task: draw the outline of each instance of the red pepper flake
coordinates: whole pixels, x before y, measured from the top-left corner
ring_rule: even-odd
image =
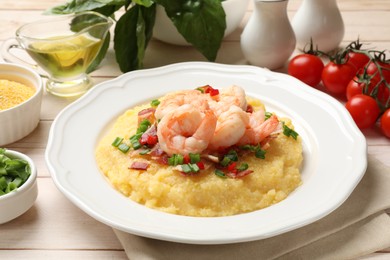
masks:
[[[219,95],[219,90],[214,88],[213,87],[209,85],[207,85],[197,88],[199,90],[210,95],[212,97]]]
[[[197,166],[198,166],[200,170],[204,170],[205,168],[205,166],[203,162],[201,161],[199,162],[197,162]]]
[[[147,139],[147,144],[151,146],[155,145],[158,141],[158,139],[157,135],[149,135]]]
[[[190,156],[187,154],[183,156],[183,164],[187,164],[190,163],[191,159],[190,161]]]
[[[237,168],[236,170],[237,164],[236,162],[234,162],[230,163],[227,167],[227,169],[229,172],[236,173],[237,173]]]
[[[214,96],[219,95],[219,90],[214,88],[209,85],[207,85],[205,89],[205,93],[211,94],[210,95],[210,96]]]
[[[145,133],[143,133],[139,141],[141,145],[147,145],[151,147],[157,144],[158,140],[157,134],[157,130],[155,126],[156,125],[152,125]]]

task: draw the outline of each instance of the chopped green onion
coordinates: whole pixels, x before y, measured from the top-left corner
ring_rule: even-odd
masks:
[[[239,170],[237,171],[243,171],[248,169],[249,167],[250,166],[246,163],[243,163],[235,169]]]
[[[228,164],[232,161],[231,160],[229,157],[225,156],[224,157],[221,161],[220,164],[225,167],[229,165]]]
[[[226,178],[226,176],[224,172],[220,170],[216,169],[214,172],[216,176],[217,175],[218,177],[225,178]]]
[[[17,186],[15,187],[20,187],[23,182],[23,181],[20,177],[16,177],[12,182],[13,183]]]
[[[251,145],[246,145],[239,147],[244,150],[249,150],[255,153],[256,158],[265,159],[265,157],[266,151],[261,149],[260,145],[255,145],[257,146]]]
[[[147,154],[152,150],[149,149],[145,149],[143,150],[138,154],[143,155]]]
[[[290,128],[283,122],[283,134],[288,137],[290,137],[290,136],[296,140],[298,136],[298,133],[292,129]]]
[[[269,119],[273,114],[270,112],[265,112],[265,120]]]
[[[140,123],[137,129],[137,134],[142,133],[143,133],[150,127],[151,123],[149,120],[145,119],[143,119]]]
[[[168,159],[168,164],[172,166],[175,166],[183,164],[184,160],[183,156],[179,154],[174,154],[169,158]]]
[[[9,183],[8,184],[8,185],[5,191],[5,193],[8,193],[16,189],[17,187],[15,183],[11,182]]]
[[[254,150],[254,146],[252,145],[247,144],[247,145],[240,146],[240,149],[245,150],[255,151]]]
[[[196,90],[200,91],[201,93],[205,93],[204,88],[200,87],[196,88]]]
[[[118,147],[118,148],[121,152],[126,153],[129,151],[130,148],[131,147],[124,143],[121,143]]]
[[[257,148],[255,151],[255,156],[256,158],[265,159],[265,157],[266,151],[261,149],[262,148],[258,147]]]
[[[0,178],[0,191],[1,191],[5,190],[8,185],[8,184],[5,177],[4,176]]]
[[[150,104],[152,107],[157,107],[160,103],[160,102],[157,98],[156,100],[152,100]]]
[[[200,154],[195,154],[189,153],[190,162],[194,164],[200,161],[201,159]]]
[[[192,171],[189,165],[188,164],[185,164],[181,165],[181,168],[184,173],[190,173]]]
[[[142,133],[138,133],[134,135],[129,138],[130,141],[133,148],[136,150],[142,147],[141,142],[140,144],[139,140],[142,135]]]
[[[119,137],[115,137],[117,138],[113,141],[112,146],[117,147],[120,145],[123,140],[123,138]]]
[[[199,170],[200,170],[198,165],[195,163],[193,164],[188,164],[191,170],[191,172],[199,172]]]
[[[236,151],[234,150],[230,150],[227,155],[224,156],[226,156],[232,161],[238,161],[238,155]]]
[[[137,140],[138,141],[133,141],[132,144],[133,149],[137,150],[141,148],[142,147],[141,143]]]
[[[199,172],[200,169],[198,165],[197,164],[193,164],[189,163],[190,164],[182,164],[181,166],[182,172],[187,173],[194,173]]]
[[[227,154],[226,153],[220,163],[221,165],[225,167],[225,166],[229,165],[232,161],[238,161],[238,155],[236,151],[234,150],[230,150]]]
[[[27,161],[20,159],[11,158],[6,155],[6,149],[0,148],[0,195],[6,194],[18,188],[28,179],[31,174],[31,169]]]

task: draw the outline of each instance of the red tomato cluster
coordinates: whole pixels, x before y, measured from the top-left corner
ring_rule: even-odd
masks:
[[[339,97],[346,97],[347,101],[345,106],[360,129],[372,127],[379,120],[379,125],[384,135],[390,138],[390,60],[386,60],[384,52],[374,51],[364,51],[360,50],[361,44],[357,41],[347,46],[347,48],[339,52],[333,56],[328,56],[329,60],[325,66],[319,55],[325,55],[318,51],[313,51],[312,45],[310,51],[295,56],[288,64],[288,73],[305,83],[313,87],[317,87],[321,82],[329,94]]]

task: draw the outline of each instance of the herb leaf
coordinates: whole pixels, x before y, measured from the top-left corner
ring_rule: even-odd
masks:
[[[100,13],[108,15],[104,12],[106,8],[107,9],[112,9],[112,6],[115,6],[115,10],[112,10],[110,15],[118,9],[125,4],[126,0],[72,0],[64,4],[56,6],[45,11],[45,14],[68,14],[85,11],[89,11],[93,10],[98,11],[100,10]]]
[[[292,129],[290,128],[283,122],[283,134],[288,137],[290,137],[290,136],[296,140],[298,136],[298,133]]]
[[[155,0],[155,2],[163,6],[168,16],[182,36],[205,56],[210,61],[215,61],[217,53],[222,41],[226,27],[225,14],[221,1],[209,0],[192,0],[188,1],[176,0]]]
[[[144,7],[149,7],[153,5],[154,3],[154,1],[152,0],[133,0],[131,1],[139,5],[146,6]]]
[[[155,4],[147,8],[139,5],[135,5],[128,10],[125,14],[121,16],[116,25],[114,39],[114,46],[116,59],[122,72],[125,72],[137,69],[142,68],[143,64],[143,59],[146,47],[152,35],[152,30],[155,19]]]

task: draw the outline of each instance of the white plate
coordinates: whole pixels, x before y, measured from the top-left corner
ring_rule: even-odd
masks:
[[[340,206],[352,192],[364,174],[367,162],[365,138],[356,126],[349,114],[338,101],[323,93],[312,88],[289,76],[250,66],[224,65],[212,63],[188,62],[153,69],[141,70],[125,74],[115,79],[97,85],[81,98],[63,110],[54,121],[50,133],[45,158],[55,184],[70,200],[89,215],[106,224],[126,232],[147,237],[178,242],[198,244],[220,244],[263,239],[301,227],[322,218]],[[129,108],[161,96],[170,91],[191,88],[207,84],[219,88],[235,84],[243,87],[248,95],[261,99],[269,110],[290,117],[303,140],[304,158],[302,169],[303,184],[282,202],[264,209],[249,213],[226,217],[213,217],[209,218],[180,216],[161,212],[135,203],[112,188],[95,164],[94,150],[99,140],[116,118]]]

